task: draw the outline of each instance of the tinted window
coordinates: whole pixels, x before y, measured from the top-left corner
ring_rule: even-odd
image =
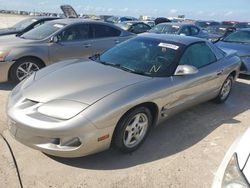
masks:
[[[223,41],[228,42],[234,42],[238,43],[236,42],[243,43],[250,43],[250,32],[246,31],[240,31],[233,33],[227,36]]]
[[[106,25],[96,24],[92,24],[91,27],[91,36],[94,38],[98,38],[113,37],[117,37],[121,35],[121,31],[112,27]]]
[[[190,29],[190,35],[192,36],[200,34],[199,33],[199,29],[197,27],[191,26]]]
[[[198,43],[192,45],[187,48],[182,57],[179,64],[182,65],[191,65],[197,68],[200,68],[217,61],[215,60],[217,60],[214,54],[210,48],[208,47],[206,43]]]
[[[89,25],[87,24],[78,24],[80,25],[75,25],[68,28],[63,31],[58,35],[59,41],[70,41],[85,40],[89,38]]]
[[[159,40],[141,37],[139,38],[135,38],[122,43],[118,45],[103,53],[100,57],[100,61],[116,65],[117,68],[125,68],[130,70],[133,72],[137,72],[146,74],[153,77],[160,76],[168,76],[172,75],[176,67],[175,59],[177,58],[179,53],[182,49],[182,46],[178,46],[172,43],[166,43]]]
[[[188,26],[183,26],[180,31],[180,34],[183,34],[187,36],[190,36],[190,31]]]
[[[152,33],[163,33],[164,29],[166,26],[165,24],[160,24],[158,25],[157,25],[150,30],[149,32]]]

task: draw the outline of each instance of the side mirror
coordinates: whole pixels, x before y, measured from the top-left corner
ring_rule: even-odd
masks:
[[[178,65],[178,66],[174,74],[176,76],[190,75],[198,73],[198,69],[196,67],[189,65]]]
[[[49,42],[52,43],[58,43],[59,41],[58,36],[53,36],[51,37]]]

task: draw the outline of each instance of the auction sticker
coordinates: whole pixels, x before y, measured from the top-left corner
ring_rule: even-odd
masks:
[[[175,50],[178,50],[179,48],[179,46],[167,43],[161,43],[157,46],[167,48]]]

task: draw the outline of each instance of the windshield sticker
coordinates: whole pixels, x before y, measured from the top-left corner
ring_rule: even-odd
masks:
[[[54,24],[54,27],[61,28],[65,27],[63,26],[65,25],[58,24]]]
[[[162,65],[159,66],[153,65],[151,69],[150,70],[151,74],[152,72],[156,73],[160,70],[161,66]]]
[[[167,48],[175,50],[178,50],[179,48],[179,46],[171,44],[165,43],[160,43],[158,46],[160,47]]]
[[[179,29],[181,27],[174,25],[173,24],[172,28],[176,28]]]
[[[32,19],[32,22],[36,22],[38,20],[36,19]]]

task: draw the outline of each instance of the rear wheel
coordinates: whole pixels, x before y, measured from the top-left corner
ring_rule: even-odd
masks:
[[[129,153],[137,149],[142,143],[144,141],[150,127],[152,123],[152,116],[150,110],[145,107],[138,107],[126,114],[119,122],[117,126],[114,134],[113,143],[116,148],[123,152]]]
[[[37,71],[43,67],[43,63],[39,60],[35,58],[23,58],[19,60],[12,66],[11,70],[10,75],[11,80],[15,82],[19,82],[23,80],[29,76],[34,72]]]
[[[233,83],[234,78],[233,77],[232,75],[228,76],[227,78],[224,82],[221,89],[219,94],[218,95],[215,99],[215,102],[218,103],[222,103],[226,101],[230,94],[232,89]]]

